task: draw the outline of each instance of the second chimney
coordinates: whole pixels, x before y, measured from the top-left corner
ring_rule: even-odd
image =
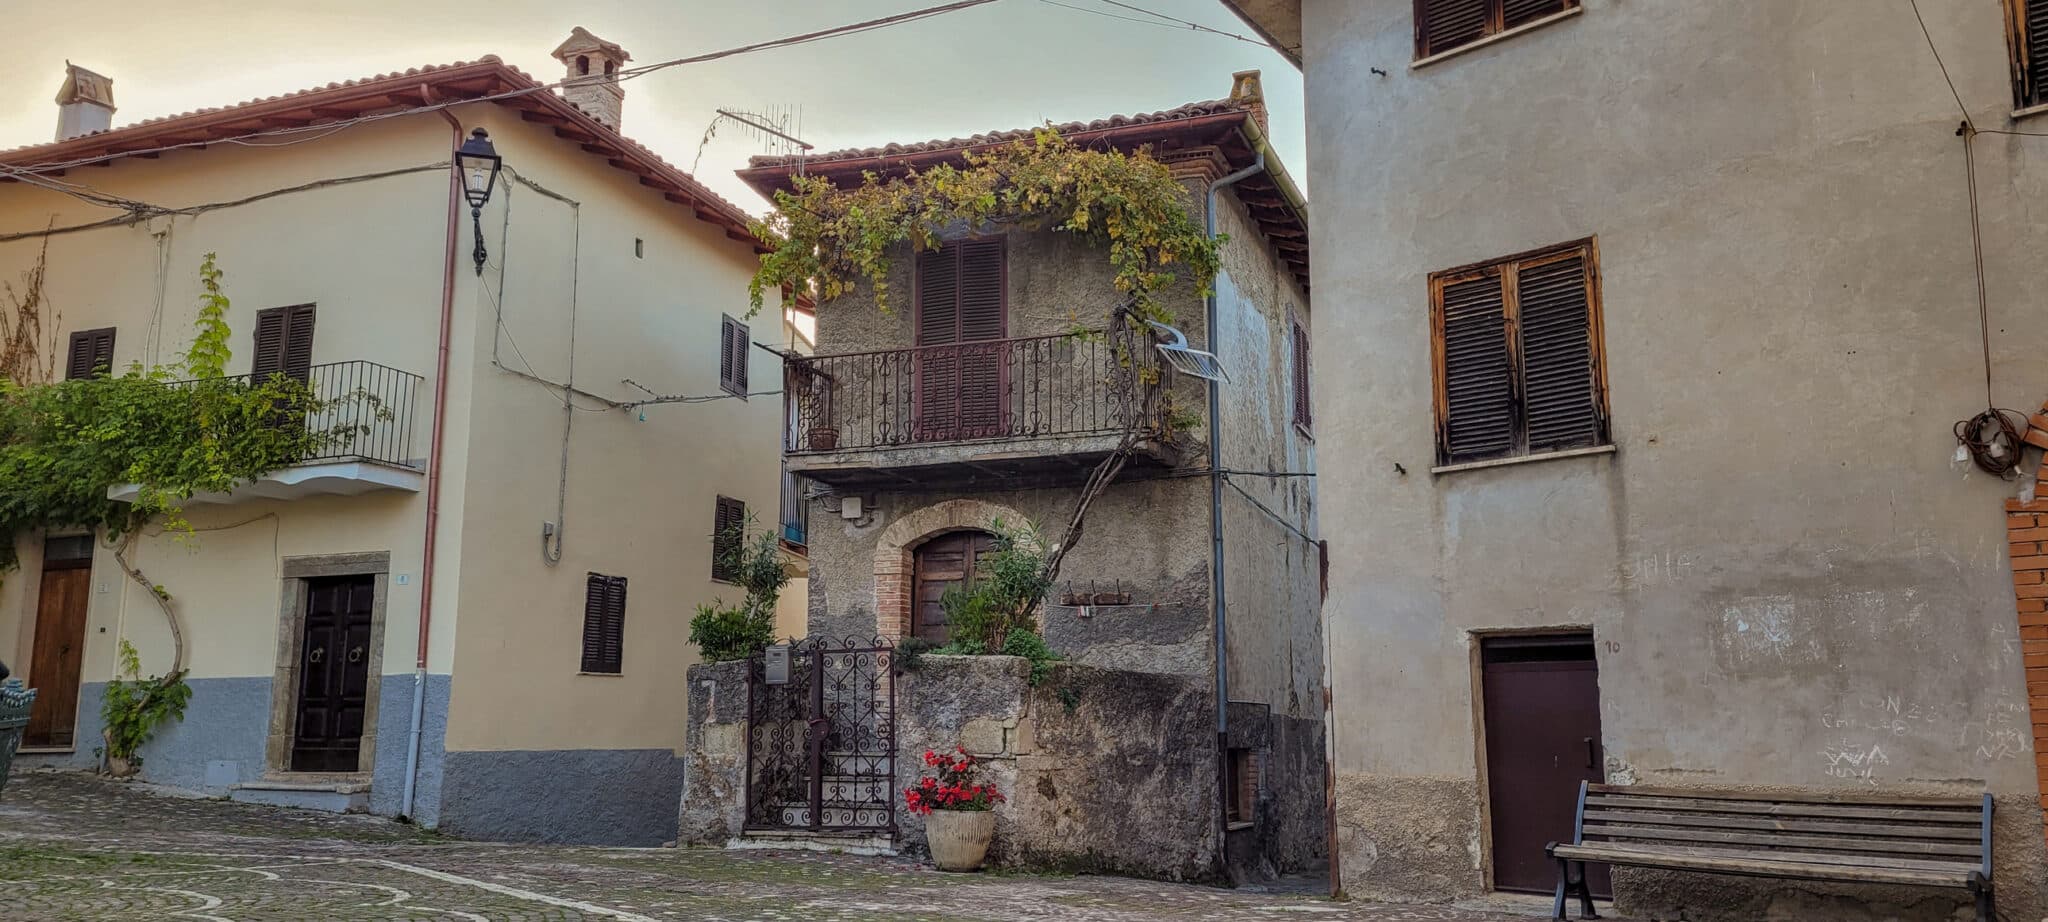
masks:
[[[115,109],[110,78],[66,61],[66,79],[55,98],[59,108],[59,120],[55,140],[62,141],[89,134],[110,130]]]
[[[623,91],[615,75],[631,57],[620,45],[601,40],[578,25],[571,34],[551,55],[565,64],[567,82],[560,88],[563,98],[612,130],[620,131]]]

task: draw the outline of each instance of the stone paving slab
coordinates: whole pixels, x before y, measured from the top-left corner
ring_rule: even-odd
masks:
[[[758,922],[901,920],[905,922],[1164,922],[1213,919],[1408,922],[1524,922],[1548,915],[1540,909],[1391,906],[1115,878],[941,873],[908,860],[797,852],[600,848],[460,842],[388,820],[168,796],[79,774],[25,773],[11,779],[0,804],[0,920],[107,920],[584,920]]]

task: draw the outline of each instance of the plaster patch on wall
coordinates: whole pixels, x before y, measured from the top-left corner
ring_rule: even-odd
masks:
[[[1774,594],[1741,598],[1723,608],[1719,629],[1714,638],[1716,660],[1723,670],[1733,673],[1814,664],[1823,661],[1825,653],[1819,634],[1809,620],[1803,617],[1797,602],[1791,595]]]

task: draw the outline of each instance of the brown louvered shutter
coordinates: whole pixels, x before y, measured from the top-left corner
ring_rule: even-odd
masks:
[[[746,504],[741,500],[720,496],[716,500],[714,516],[712,578],[720,581],[735,582],[739,576],[734,559],[744,540],[743,531],[746,519]]]
[[[1578,6],[1581,0],[1415,0],[1416,56],[1420,58],[1444,52]]]
[[[1505,293],[1499,268],[1490,268],[1475,277],[1440,282],[1439,306],[1442,359],[1440,368],[1442,445],[1441,462],[1460,463],[1505,455],[1514,448],[1514,392],[1508,349]]]
[[[1003,238],[960,243],[959,329],[957,342],[961,343],[959,397],[959,438],[985,438],[1003,433],[1002,383],[1005,361],[1002,344],[1005,325],[1005,277]]]
[[[720,340],[720,387],[728,393],[744,397],[748,391],[748,348],[751,342],[749,327],[728,315],[722,318]]]
[[[66,379],[80,379],[92,377],[103,372],[111,374],[115,336],[114,327],[74,332],[69,336]]]
[[[258,311],[252,371],[253,377],[260,380],[278,372],[303,381],[309,377],[312,364],[315,305],[306,304]]]
[[[2013,19],[2009,25],[2013,32],[2010,48],[2013,56],[2012,64],[2016,107],[2027,108],[2048,103],[2048,0],[2013,0],[2010,9]]]
[[[623,644],[623,621],[625,614],[627,582],[625,577],[611,576],[592,572],[586,575],[586,606],[583,626],[581,671],[588,673],[615,674],[622,672]]]
[[[1310,428],[1312,421],[1312,407],[1310,385],[1310,345],[1306,328],[1298,321],[1292,323],[1293,395],[1293,421],[1305,429]]]
[[[1516,326],[1519,332],[1526,445],[1533,452],[1597,445],[1605,439],[1598,404],[1586,259],[1576,248],[1569,255],[1547,262],[1522,264],[1516,268]]]

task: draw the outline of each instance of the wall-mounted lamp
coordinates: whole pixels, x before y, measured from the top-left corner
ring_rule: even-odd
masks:
[[[473,130],[470,138],[464,142],[454,155],[456,167],[463,180],[465,196],[472,210],[475,245],[473,254],[477,275],[481,276],[487,257],[481,226],[481,210],[490,199],[502,162],[485,129],[480,127]]]

